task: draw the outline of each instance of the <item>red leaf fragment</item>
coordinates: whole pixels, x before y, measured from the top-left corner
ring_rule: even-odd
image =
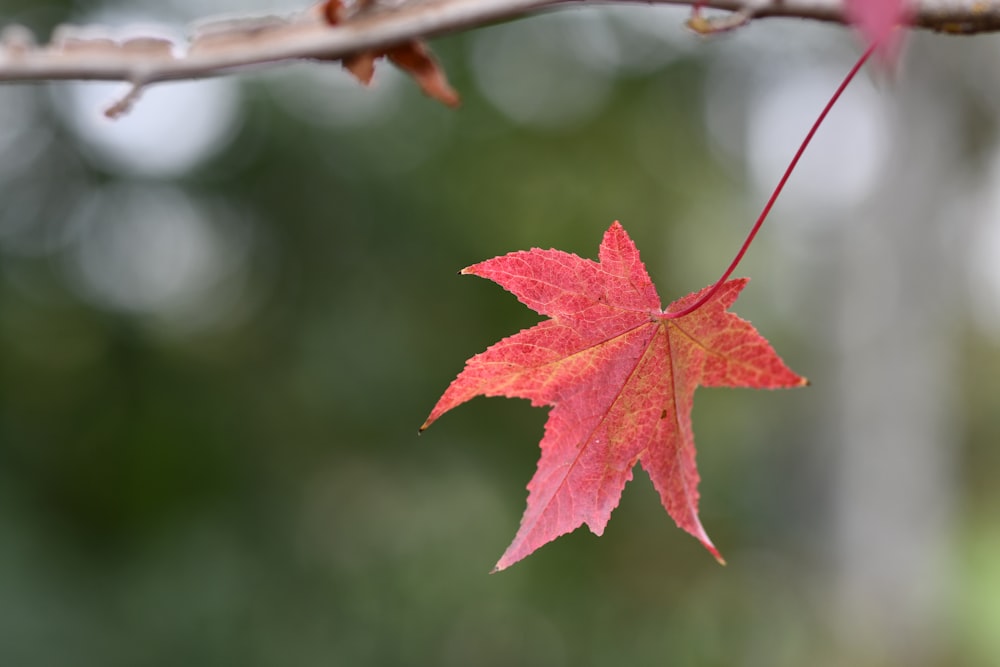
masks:
[[[451,107],[457,107],[460,103],[460,96],[450,85],[441,67],[433,57],[428,47],[421,41],[413,40],[380,50],[365,51],[345,57],[342,61],[343,67],[353,74],[363,85],[369,85],[374,74],[376,60],[385,57],[412,76],[426,95]],[[330,26],[344,23],[344,7],[341,0],[327,0],[317,7],[319,14]],[[358,0],[361,5],[369,4],[371,0]]]
[[[855,26],[870,47],[874,47],[884,63],[892,64],[897,59],[902,40],[902,31],[898,28],[909,23],[909,10],[906,0],[845,0],[845,10],[848,22]]]
[[[419,41],[413,41],[406,44],[390,48],[385,51],[385,55],[396,65],[411,75],[426,95],[441,102],[447,106],[456,107],[460,104],[460,99],[457,93],[450,85],[443,71],[424,43]]]
[[[547,543],[585,523],[596,535],[601,535],[637,462],[649,473],[663,505],[678,526],[697,538],[722,563],[722,559],[698,518],[698,480],[691,418],[694,390],[699,386],[792,387],[806,385],[806,380],[788,369],[763,337],[748,322],[727,311],[748,280],[730,280],[703,307],[683,317],[671,318],[661,309],[660,300],[633,243],[617,221],[604,235],[597,263],[562,251],[536,249],[512,253],[466,268],[461,272],[490,279],[515,295],[524,305],[550,318],[499,342],[470,359],[432,410],[421,431],[451,409],[478,395],[526,398],[535,406],[551,405],[537,470],[529,485],[527,507],[516,536],[493,570],[503,570]],[[699,298],[704,290],[670,304],[675,311]]]
[[[375,61],[378,56],[370,52],[366,52],[360,54],[344,57],[342,61],[342,66],[350,72],[359,82],[365,86],[370,84],[375,72]]]

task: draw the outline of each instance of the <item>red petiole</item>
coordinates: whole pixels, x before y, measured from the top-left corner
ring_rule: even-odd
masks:
[[[732,262],[715,284],[700,298],[692,304],[678,311],[663,313],[659,319],[676,319],[690,314],[712,299],[725,282],[732,274],[746,253],[766,219],[803,154],[821,125],[844,91],[876,49],[877,43],[867,49],[853,66],[829,100],[815,121],[793,157]]]

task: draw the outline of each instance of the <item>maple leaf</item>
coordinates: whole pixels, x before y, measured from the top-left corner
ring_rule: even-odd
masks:
[[[909,10],[906,0],[845,0],[845,12],[849,23],[855,26],[871,47],[875,48],[884,63],[893,63],[897,58],[902,39],[901,31],[896,28],[909,22]]]
[[[488,278],[514,294],[524,305],[550,318],[497,343],[469,361],[432,410],[421,431],[446,412],[478,395],[527,398],[535,406],[552,406],[545,429],[538,468],[530,483],[526,510],[515,538],[493,570],[506,568],[552,540],[586,523],[592,532],[601,535],[637,462],[648,472],[664,506],[678,526],[696,537],[722,563],[722,558],[702,526],[698,517],[699,484],[691,420],[694,390],[699,386],[795,387],[807,382],[787,368],[765,339],[748,322],[727,311],[748,281],[743,279],[727,281],[713,298],[692,313],[672,319],[664,310],[633,242],[616,221],[604,235],[597,263],[563,251],[535,249],[511,253],[469,267],[460,272]],[[670,304],[676,312],[698,299],[706,289]]]

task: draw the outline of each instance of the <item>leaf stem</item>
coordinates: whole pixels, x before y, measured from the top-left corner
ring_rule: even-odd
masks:
[[[726,270],[713,286],[700,298],[692,304],[676,312],[665,312],[660,319],[676,319],[690,314],[711,300],[740,263],[770,212],[803,154],[821,125],[844,91],[874,52],[878,44],[873,44],[861,56],[842,81],[817,118],[797,150],[736,255]]]

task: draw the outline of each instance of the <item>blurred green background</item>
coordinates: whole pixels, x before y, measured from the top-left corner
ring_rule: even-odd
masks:
[[[682,32],[683,9],[640,7],[571,10],[437,40],[433,45],[464,102],[457,112],[442,108],[385,63],[367,91],[333,65],[302,65],[218,80],[155,87],[117,124],[100,116],[122,87],[103,83],[0,86],[0,665],[764,665],[1000,665],[999,411],[1000,293],[995,77],[996,39],[914,38],[900,71],[863,74],[831,119],[739,273],[754,278],[737,307],[814,386],[795,392],[700,390],[695,411],[704,523],[730,564],[723,569],[665,515],[644,473],[636,473],[601,540],[580,529],[498,575],[487,574],[516,531],[546,414],[522,401],[476,399],[417,436],[417,428],[466,358],[538,318],[490,282],[455,276],[460,267],[512,250],[551,246],[594,258],[603,231],[618,218],[636,241],[665,303],[712,282],[729,261],[789,155],[859,50],[847,30],[768,21],[707,43]],[[47,34],[60,21],[183,25],[207,13],[294,10],[290,3],[43,3],[0,0],[0,19]],[[858,350],[876,352],[857,369]]]

